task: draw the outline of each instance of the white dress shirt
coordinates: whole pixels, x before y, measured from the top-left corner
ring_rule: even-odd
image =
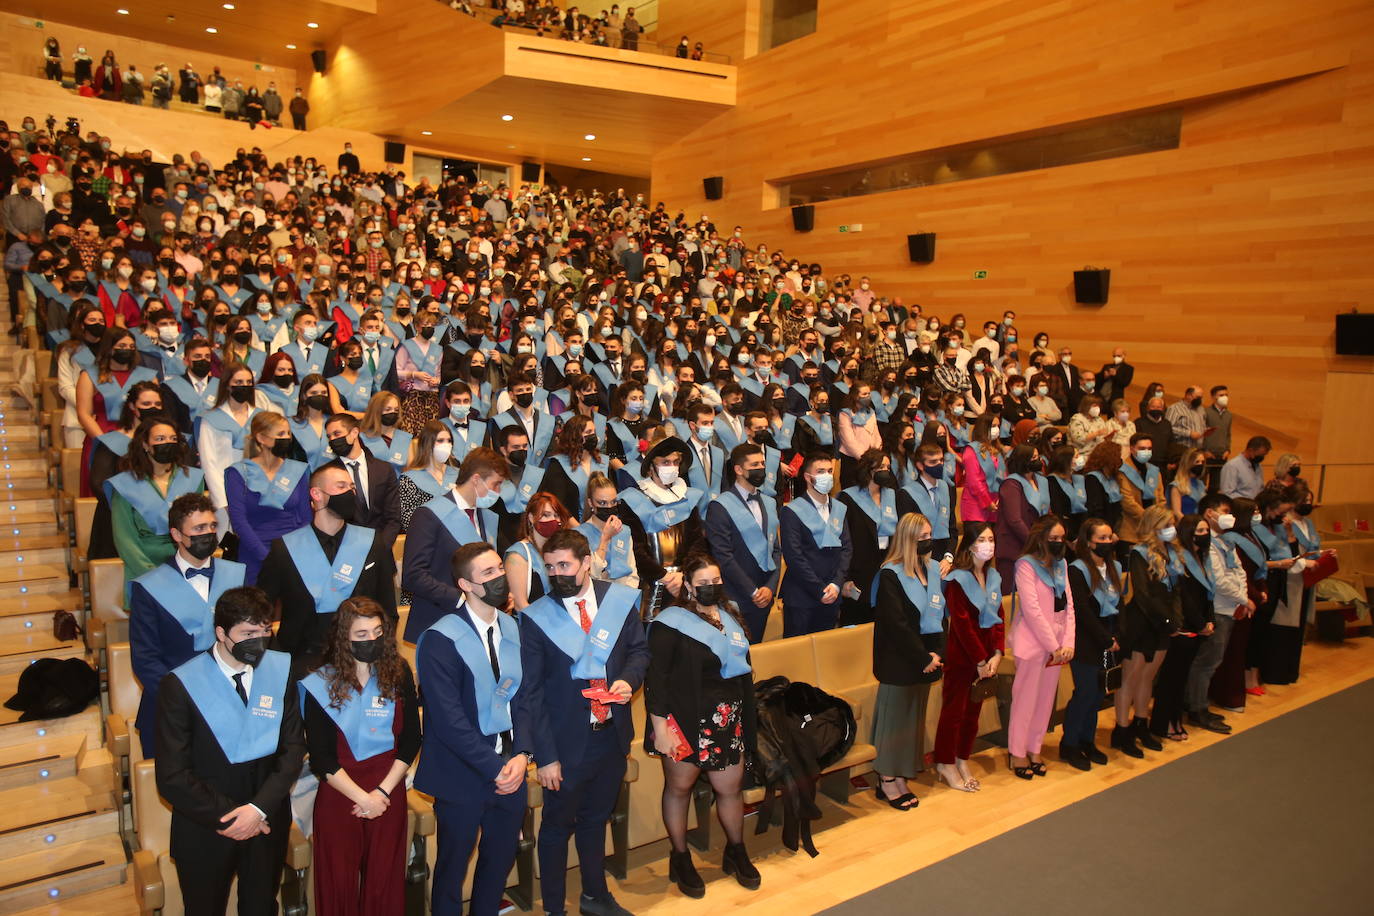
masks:
[[[240,670],[235,670],[223,657],[220,644],[217,642],[212,648],[212,654],[222,674],[229,679],[231,688],[237,695],[237,690],[233,685],[235,677],[240,674]],[[246,694],[251,697],[251,686],[255,670],[252,665],[245,665],[242,670],[241,682]],[[257,806],[250,803],[249,804],[265,822],[267,815]],[[196,578],[203,581],[203,577]]]
[[[598,608],[598,604],[594,587],[589,576],[584,593],[571,598],[563,599],[565,609],[575,624],[581,629],[581,616],[578,609],[578,601],[584,602],[585,612],[594,629]],[[595,714],[589,713],[589,722],[596,723]]]
[[[488,623],[480,619],[470,606],[461,601],[459,607],[467,616],[475,628],[483,647],[484,654],[487,650],[489,633],[493,643],[499,659],[500,650],[502,643],[502,634],[495,617]],[[498,755],[505,752],[503,737],[498,733],[494,738],[494,747]],[[509,700],[505,706],[509,711]]]
[[[761,502],[763,497],[756,491],[752,494],[737,483],[735,489],[740,498],[752,514],[762,530],[764,527],[764,517]],[[751,500],[750,496],[758,495],[758,500]]]
[[[209,568],[213,562],[213,557],[206,559],[203,564],[197,565],[187,562],[179,551],[174,555],[178,569],[184,578],[188,569],[202,569]],[[210,582],[208,577],[198,575],[190,578],[188,582],[197,592],[203,600],[208,601]]]
[[[358,498],[365,508],[370,504],[369,494],[370,490],[370,484],[366,456],[365,452],[356,458],[344,456],[341,460],[349,474],[353,476],[355,465],[357,470],[357,484],[359,488]]]

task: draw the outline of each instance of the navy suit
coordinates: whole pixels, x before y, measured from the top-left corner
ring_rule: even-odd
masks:
[[[511,755],[531,753],[532,722],[528,681],[522,684],[511,701],[512,745],[504,756],[495,750],[495,737],[481,733],[472,671],[449,639],[435,632],[421,642],[417,650],[420,689],[424,704],[426,744],[415,774],[415,788],[434,797],[438,832],[437,858],[433,886],[432,913],[461,915],[463,878],[480,830],[481,840],[472,890],[471,913],[478,914],[497,913],[515,856],[527,802],[527,791],[523,779],[517,791],[507,795],[497,795],[493,783]],[[474,628],[464,605],[454,615],[467,627]]]
[[[441,617],[453,610],[462,599],[462,594],[453,581],[451,562],[454,552],[461,546],[435,513],[426,506],[421,506],[412,516],[407,535],[402,567],[402,587],[411,592],[412,602],[403,639],[412,643]],[[486,532],[488,542],[495,545],[497,533],[493,524]],[[478,515],[486,524],[480,511]]]
[[[827,605],[821,602],[821,594],[828,583],[843,588],[852,554],[852,548],[847,517],[841,531],[841,546],[822,548],[818,546],[810,531],[792,511],[781,511],[779,524],[781,547],[789,570],[781,585],[781,597],[784,604],[784,638],[834,628],[841,605],[841,598]],[[832,513],[839,504],[833,496],[830,501]],[[797,499],[810,499],[804,495]]]
[[[756,643],[762,641],[772,604],[760,609],[752,600],[753,593],[759,588],[768,588],[776,599],[781,568],[781,540],[775,538],[771,552],[775,569],[769,572],[762,570],[728,512],[719,502],[723,499],[736,499],[736,490],[732,487],[708,505],[705,520],[705,531],[712,555],[719,565],[727,596],[738,606],[747,624],[750,642]],[[767,496],[760,492],[760,500],[768,500]],[[765,525],[769,518],[765,514]]]
[[[634,728],[629,704],[610,704],[610,727],[592,729],[590,701],[580,693],[591,685],[588,680],[571,676],[573,661],[529,617],[520,615],[524,682],[534,688],[529,698],[533,708],[535,761],[540,768],[556,762],[561,765],[562,781],[559,791],[546,790],[538,846],[542,897],[546,911],[553,913],[563,910],[569,835],[575,835],[584,893],[593,896],[607,895],[604,873],[605,830],[620,790]],[[642,685],[650,659],[643,624],[636,613],[630,612],[614,642],[605,665],[607,687],[622,679],[635,691]],[[612,583],[592,580],[599,609]]]

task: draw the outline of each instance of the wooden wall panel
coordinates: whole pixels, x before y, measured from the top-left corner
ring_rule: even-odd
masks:
[[[1374,32],[1374,6],[1265,0],[1242,8],[1216,0],[1181,5],[1161,0],[1123,0],[1108,6],[1079,0],[972,0],[962,3],[822,0],[817,33],[741,62],[739,105],[654,157],[654,198],[710,215],[719,226],[744,225],[748,238],[856,275],[869,273],[879,291],[919,303],[943,317],[962,310],[973,324],[1010,306],[1027,343],[1037,330],[1074,347],[1078,364],[1097,367],[1115,344],[1127,346],[1141,383],[1156,377],[1175,395],[1190,383],[1228,383],[1245,429],[1263,430],[1284,446],[1316,451],[1329,369],[1365,369],[1370,362],[1333,356],[1333,314],[1374,298],[1374,56],[1365,39]],[[812,234],[796,234],[786,209],[770,208],[767,180],[1188,99],[1205,100],[1186,118],[1179,150],[821,203]],[[1110,303],[1101,309],[1073,304],[1072,271],[1087,264],[1113,269]],[[937,232],[937,260],[925,266],[907,262],[905,234]],[[705,203],[699,177],[725,175],[726,200]],[[1348,409],[1374,416],[1368,392]],[[840,234],[837,226],[857,223],[863,232]]]

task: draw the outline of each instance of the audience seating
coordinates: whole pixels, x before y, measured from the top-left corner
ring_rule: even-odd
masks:
[[[114,642],[128,642],[128,617],[125,605],[124,566],[120,559],[100,559],[88,561],[89,572],[90,614],[88,618],[88,643],[101,654],[101,670],[108,670],[103,657],[105,648]]]
[[[105,721],[105,743],[112,756],[115,780],[121,794],[121,803],[130,800],[130,766],[143,759],[138,732],[134,724],[141,698],[141,686],[132,671],[130,645],[126,642],[110,644],[107,651],[108,671],[107,677],[109,712]],[[121,831],[124,829],[122,803],[120,809]]]

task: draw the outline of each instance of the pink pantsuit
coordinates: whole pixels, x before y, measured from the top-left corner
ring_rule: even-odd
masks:
[[[1071,591],[1067,587],[1066,565],[1062,560],[1058,563],[1065,582],[1063,610],[1056,611],[1055,591],[1038,576],[1032,558],[1022,557],[1015,562],[1015,576],[1020,608],[1012,628],[1013,654],[1016,660],[1008,734],[1008,747],[1012,757],[1023,758],[1029,753],[1039,754],[1052,711],[1061,666],[1045,667],[1053,651],[1062,647],[1073,648],[1075,637],[1074,610]]]

